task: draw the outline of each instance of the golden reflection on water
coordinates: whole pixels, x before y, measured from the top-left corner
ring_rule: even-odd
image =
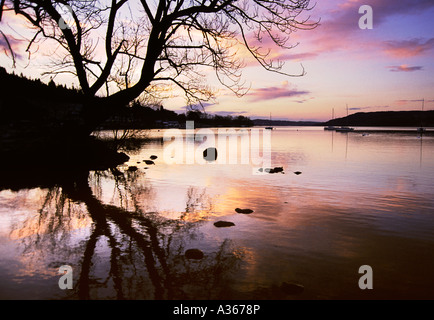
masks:
[[[434,178],[434,139],[424,136],[423,153],[415,136],[342,134],[307,128],[279,128],[272,133],[272,166],[284,166],[284,173],[253,175],[252,165],[235,164],[221,165],[168,164],[163,159],[164,143],[157,142],[164,132],[151,132],[155,139],[131,155],[130,162],[114,171],[94,172],[78,177],[73,183],[67,182],[45,189],[36,188],[15,192],[4,190],[0,192],[0,249],[5,262],[0,264],[1,298],[16,284],[25,285],[30,279],[43,298],[168,299],[295,299],[434,297],[426,282],[433,279],[430,271],[434,266],[434,260],[430,252],[434,241],[432,230],[434,226],[432,190]],[[66,293],[58,290],[56,268],[63,264],[71,264],[76,271],[75,290]],[[375,271],[375,290],[369,294],[357,288],[359,265],[370,264]],[[288,295],[280,287],[285,283],[302,283],[306,290],[299,296]],[[197,261],[185,259],[184,252],[190,248],[199,248],[205,257]],[[234,222],[234,227],[216,228],[213,223],[219,220]],[[253,214],[237,214],[234,208],[250,208]],[[158,155],[154,165],[144,164],[151,155]],[[128,166],[137,166],[137,171],[130,171]]]
[[[21,239],[33,236],[40,237],[51,234],[59,230],[67,234],[77,229],[86,228],[90,226],[92,222],[91,218],[86,213],[86,209],[82,204],[78,204],[66,198],[60,189],[56,188],[50,190],[37,190],[39,195],[35,198],[40,201],[33,203],[26,203],[25,208],[28,212],[18,224],[15,220],[11,227],[12,230],[9,235],[11,240]],[[33,200],[29,196],[27,200]],[[20,206],[20,212],[24,207]]]

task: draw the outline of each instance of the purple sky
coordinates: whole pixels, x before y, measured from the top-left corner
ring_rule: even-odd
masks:
[[[300,73],[303,67],[307,74],[302,77],[289,77],[265,71],[246,57],[246,67],[243,73],[243,78],[250,89],[244,97],[238,98],[208,78],[210,85],[220,89],[215,104],[207,105],[207,112],[223,114],[240,114],[248,116],[268,118],[271,111],[273,119],[308,120],[328,120],[334,107],[336,117],[345,116],[347,103],[351,112],[391,110],[419,110],[421,106],[421,99],[425,99],[425,110],[434,108],[434,0],[406,0],[402,1],[388,0],[350,0],[342,1],[320,0],[310,13],[312,20],[322,19],[320,26],[310,31],[298,31],[292,35],[291,43],[298,44],[295,48],[288,50],[272,47],[270,55],[274,58],[285,62],[284,71],[294,74]],[[37,77],[47,60],[42,53],[32,55],[34,60],[28,61],[24,43],[20,43],[19,39],[27,36],[22,20],[7,15],[8,20],[1,23],[2,30],[12,36],[11,44],[17,51],[18,60],[15,72]],[[370,5],[373,10],[373,29],[359,29],[359,20],[362,16],[358,8],[363,5]],[[3,38],[0,33],[0,65],[10,70],[12,64]],[[168,109],[181,110],[184,104],[183,100],[175,98],[163,102]],[[265,40],[263,46],[271,44]],[[64,77],[63,82],[71,81]]]

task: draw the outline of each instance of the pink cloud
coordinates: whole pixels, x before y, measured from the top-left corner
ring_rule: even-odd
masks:
[[[422,55],[434,49],[434,38],[431,38],[425,41],[416,37],[415,39],[398,41],[389,41],[385,42],[383,46],[385,53],[392,57],[403,58],[407,58]]]
[[[396,100],[395,102],[400,105],[405,105],[409,103],[420,102],[421,104],[423,100],[426,103],[430,102],[428,103],[434,102],[434,100],[420,99],[411,99],[409,100],[403,99],[399,100]]]
[[[277,62],[294,61],[299,62],[314,59],[319,55],[315,52],[299,52],[295,53],[298,43],[297,38],[295,35],[288,39],[286,45],[287,47],[280,47],[269,37],[264,36],[259,41],[253,33],[250,33],[246,38],[247,42],[254,50],[258,50],[259,53],[265,57],[265,61],[270,62],[272,61]],[[246,49],[238,50],[239,57],[243,58],[246,66],[258,65],[258,63]],[[307,31],[305,34],[314,31]]]
[[[22,35],[15,30],[11,25],[21,32],[23,28],[20,26],[25,26],[27,22],[24,18],[16,14],[11,11],[3,11],[0,23],[0,52],[2,52],[7,56],[11,58],[19,59],[23,59],[23,53],[27,46],[29,40],[25,40]],[[18,35],[21,39],[14,37],[13,34]]]
[[[311,52],[295,53],[291,53],[285,52],[287,53],[282,53],[281,57],[280,55],[280,60],[300,61],[312,59],[316,58],[319,54],[315,52]]]
[[[342,20],[352,22],[356,26],[361,15],[357,12],[361,5],[369,5],[373,8],[374,18],[374,26],[382,23],[391,16],[399,14],[416,14],[434,7],[434,2],[431,0],[402,0],[398,1],[394,0],[347,0],[347,1],[339,5],[338,4],[339,10],[332,10],[336,13],[341,12],[341,16]]]
[[[247,42],[255,48],[259,48],[261,53],[268,54],[266,61],[278,61],[283,62],[287,61],[298,62],[315,59],[321,54],[339,51],[351,52],[355,58],[367,59],[369,53],[376,55],[381,52],[394,57],[410,57],[426,53],[433,45],[430,40],[424,40],[383,41],[378,38],[379,32],[374,33],[369,30],[361,30],[358,25],[361,15],[358,8],[362,5],[372,5],[374,16],[374,29],[380,28],[380,25],[391,19],[395,15],[414,15],[434,7],[434,0],[404,0],[400,1],[392,0],[347,0],[337,4],[331,1],[318,3],[314,10],[309,13],[313,15],[310,21],[316,21],[321,18],[320,24],[316,29],[307,31],[299,30],[291,34],[287,44],[296,46],[289,50],[275,45],[271,38],[264,35],[260,40],[256,39],[254,33],[247,34]],[[257,65],[257,61],[252,58],[246,50],[240,52],[246,66]]]
[[[361,5],[370,5],[373,9],[373,13],[374,29],[378,29],[380,25],[390,20],[392,16],[403,14],[408,15],[418,14],[428,9],[434,8],[434,1],[430,0],[404,0],[400,1],[392,0],[348,0],[319,13],[323,16],[320,26],[316,29],[303,34],[301,42],[308,40],[314,48],[312,51],[318,54],[337,51],[357,51],[362,49],[366,52],[367,47],[372,52],[381,50],[387,54],[396,57],[409,57],[424,54],[434,46],[434,39],[429,39],[425,41],[418,39],[399,41],[389,41],[382,43],[373,37],[371,30],[360,30],[358,23],[361,16],[358,11]]]
[[[9,35],[7,35],[2,32],[0,32],[0,52],[2,52],[7,56],[13,59],[18,58],[22,58],[21,54],[19,54],[20,50],[21,41],[14,38]]]
[[[259,88],[251,90],[248,94],[248,98],[252,101],[258,101],[271,100],[279,98],[290,97],[298,97],[306,95],[310,93],[309,91],[299,90],[295,88],[291,88],[287,83],[283,83],[281,87],[274,86]]]
[[[389,66],[385,68],[391,69],[389,70],[392,72],[410,72],[422,70],[424,68],[421,66],[413,66],[411,67],[407,65],[401,65],[399,66]]]

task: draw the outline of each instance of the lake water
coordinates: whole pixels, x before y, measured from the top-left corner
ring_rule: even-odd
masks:
[[[0,196],[0,299],[344,299],[434,299],[434,135],[419,137],[414,131],[407,134],[370,133],[340,133],[313,127],[278,127],[269,132],[271,141],[271,167],[284,167],[284,173],[258,174],[256,163],[170,163],[175,157],[167,152],[174,141],[164,141],[165,130],[147,131],[148,141],[129,153],[131,160],[114,171],[77,173],[56,183],[35,185],[12,190],[3,187]],[[72,266],[73,289],[60,290],[59,285],[59,268],[62,264]],[[372,290],[359,288],[359,268],[364,265],[372,267]],[[188,259],[184,253],[189,249],[200,249],[203,255],[202,259]],[[218,221],[233,222],[232,227],[218,228],[213,224]],[[235,212],[235,208],[250,208],[254,213],[242,214]],[[156,155],[155,166],[143,163],[152,155]],[[292,292],[293,284],[302,285],[302,292]],[[242,133],[251,139],[252,130]],[[137,171],[128,170],[129,166],[137,166]],[[237,152],[246,152],[241,146]],[[182,130],[177,133],[186,138]]]

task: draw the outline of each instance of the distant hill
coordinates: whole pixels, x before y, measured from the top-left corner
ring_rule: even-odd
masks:
[[[392,111],[370,112],[361,112],[350,115],[346,117],[338,118],[325,122],[324,125],[329,126],[380,126],[417,127],[421,126],[428,127],[434,127],[434,110],[429,111]]]
[[[326,122],[304,121],[275,120],[259,119],[252,119],[254,126],[321,126],[385,126],[408,127],[434,127],[434,110],[428,111],[390,111],[368,112],[359,112],[345,117],[333,119]]]

